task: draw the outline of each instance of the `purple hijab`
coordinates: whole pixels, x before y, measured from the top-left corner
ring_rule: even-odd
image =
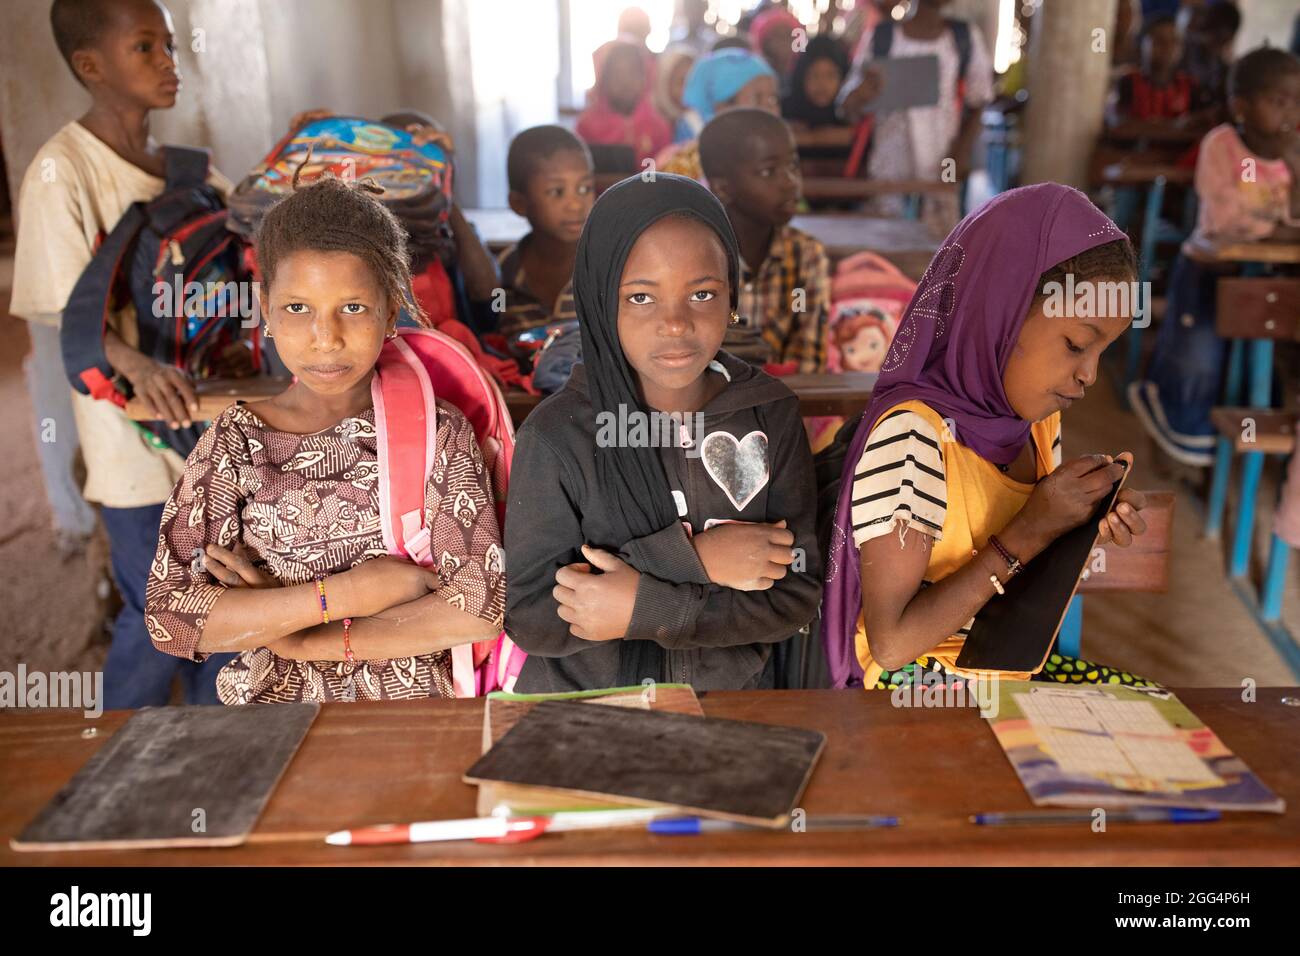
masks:
[[[1053,266],[1091,248],[1126,236],[1078,190],[1052,182],[1005,191],[959,223],[932,260],[903,316],[845,461],[828,556],[822,631],[833,688],[860,686],[864,675],[855,653],[854,636],[861,606],[860,553],[852,542],[850,518],[853,475],[873,425],[889,409],[907,400],[920,400],[951,421],[954,439],[993,463],[1008,464],[1016,458],[1029,436],[1031,423],[1019,418],[1009,405],[1001,378],[1032,301],[1039,277]]]

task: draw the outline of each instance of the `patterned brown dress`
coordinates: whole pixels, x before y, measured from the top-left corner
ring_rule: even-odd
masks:
[[[211,424],[186,462],[185,471],[164,508],[157,551],[147,586],[146,625],[156,649],[199,662],[208,655],[196,650],[208,613],[225,589],[201,567],[204,546],[243,544],[260,570],[287,586],[347,570],[384,553],[378,498],[377,434],[372,409],[315,434],[299,435],[273,429],[242,405],[235,405]],[[504,603],[504,557],[489,476],[469,421],[454,405],[438,400],[436,464],[426,486],[425,509],[440,586],[437,593],[454,606],[501,627]],[[449,650],[395,660],[301,662],[279,657],[266,647],[243,652],[218,673],[218,694],[223,703],[400,699],[453,695]]]

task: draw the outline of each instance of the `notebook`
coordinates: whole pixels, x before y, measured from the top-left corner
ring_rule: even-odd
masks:
[[[116,849],[237,845],[244,842],[320,709],[317,703],[222,706],[146,707],[136,712],[92,757],[10,844],[15,851]]]
[[[1045,664],[1085,566],[1097,542],[1099,521],[1111,510],[1128,474],[1125,460],[1116,459],[1126,469],[1108,495],[1102,498],[1087,521],[1058,538],[1003,585],[1005,593],[996,595],[977,613],[956,662],[959,669],[1039,673]]]
[[[466,783],[496,782],[547,788],[560,795],[611,798],[637,806],[668,805],[686,813],[769,827],[784,826],[795,808],[824,746],[824,734],[800,728],[619,707],[598,707],[571,701],[542,701],[526,714],[464,775]]]
[[[1168,689],[1103,685],[1060,686],[1005,680],[999,684],[997,709],[985,717],[1035,805],[1087,807],[1165,806],[1224,810],[1285,811],[1285,802],[1261,782],[1237,756]]]

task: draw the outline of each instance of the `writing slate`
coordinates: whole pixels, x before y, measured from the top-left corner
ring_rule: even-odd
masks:
[[[1037,673],[1044,665],[1098,536],[1098,524],[1111,509],[1128,473],[1124,460],[1117,460],[1126,470],[1107,496],[1103,496],[1087,521],[1059,537],[1003,585],[1005,593],[992,597],[976,615],[956,662],[962,669]]]
[[[613,796],[630,803],[674,806],[691,813],[765,826],[782,826],[796,806],[824,744],[824,734],[799,728],[702,717],[659,711],[592,706],[573,702],[545,701],[537,704],[465,773],[467,783],[498,782],[539,787],[586,796]]]
[[[244,841],[320,709],[317,703],[235,705],[231,706],[146,707],[136,712],[74,776],[11,843],[12,849],[34,851],[237,845]],[[204,829],[194,832],[197,819],[202,819]]]

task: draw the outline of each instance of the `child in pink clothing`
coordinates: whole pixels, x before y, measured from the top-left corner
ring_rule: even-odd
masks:
[[[1237,270],[1205,256],[1207,241],[1247,241],[1300,237],[1300,59],[1278,48],[1260,48],[1235,62],[1229,81],[1232,123],[1215,127],[1202,141],[1194,177],[1199,207],[1197,228],[1175,263],[1169,281],[1167,316],[1161,327],[1145,381],[1134,381],[1129,388],[1129,404],[1155,442],[1175,460],[1198,468],[1211,465],[1216,437],[1209,414],[1220,398],[1226,345],[1215,331],[1216,286],[1219,276]]]

